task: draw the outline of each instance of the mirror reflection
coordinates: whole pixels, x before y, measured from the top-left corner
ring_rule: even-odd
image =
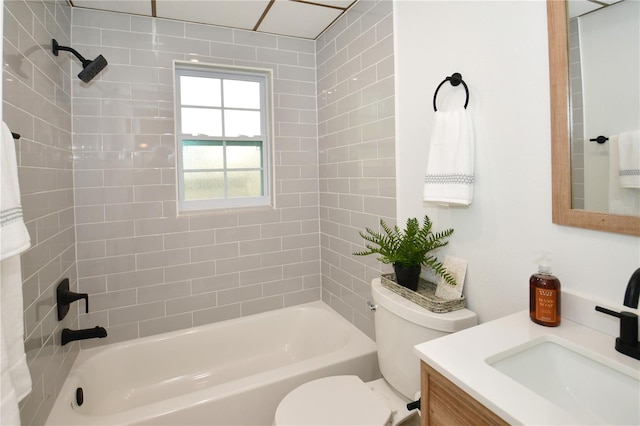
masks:
[[[573,0],[568,2],[569,34],[569,59],[571,156],[572,208],[590,211],[636,216],[640,214],[640,2],[632,0],[606,1]]]

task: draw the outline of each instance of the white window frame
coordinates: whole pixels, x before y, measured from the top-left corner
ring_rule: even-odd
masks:
[[[272,74],[270,70],[250,68],[240,68],[210,64],[196,64],[189,62],[174,61],[174,82],[176,153],[176,174],[178,211],[183,212],[273,206],[273,190],[272,117]],[[182,125],[180,93],[180,79],[182,75],[210,78],[217,78],[260,82],[261,135],[255,138],[239,137],[212,137],[204,135],[181,134]],[[251,141],[262,141],[262,195],[254,197],[235,197],[214,199],[184,200],[183,144],[192,140],[218,142]]]

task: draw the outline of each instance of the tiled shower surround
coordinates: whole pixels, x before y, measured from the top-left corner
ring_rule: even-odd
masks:
[[[77,327],[78,319],[77,309],[72,309],[63,322],[58,322],[54,296],[55,287],[62,277],[69,277],[72,290],[77,289],[73,183],[71,92],[68,58],[55,58],[51,53],[51,38],[55,37],[63,46],[70,42],[72,11],[66,2],[5,0],[3,26],[3,119],[13,131],[22,135],[16,146],[24,218],[31,238],[31,248],[22,255],[25,348],[33,385],[32,392],[20,403],[22,425],[42,424],[79,350],[78,345],[65,346],[64,350],[59,346],[60,330],[64,327]]]
[[[373,318],[365,304],[370,298],[369,281],[381,272],[375,257],[354,257],[351,253],[363,244],[357,232],[367,226],[377,227],[380,218],[395,224],[394,96],[392,2],[361,0],[316,41],[232,29],[67,7],[65,2],[5,0],[5,64],[17,53],[34,75],[32,83],[20,83],[21,94],[39,93],[31,104],[20,104],[22,97],[5,86],[5,121],[24,136],[20,173],[25,211],[32,240],[37,234],[39,243],[22,257],[25,264],[25,308],[30,364],[37,389],[22,405],[23,424],[43,423],[80,345],[58,346],[61,328],[107,327],[108,339],[82,341],[83,347],[136,338],[321,299],[373,337]],[[181,215],[176,210],[175,147],[173,109],[173,60],[272,69],[274,77],[274,115],[275,209]],[[56,321],[53,288],[62,276],[69,276],[80,292],[90,293],[90,314],[83,314],[83,302],[63,324]],[[110,64],[97,79],[86,85],[75,77],[81,66],[69,53],[53,58],[47,45],[52,36],[90,59],[102,53]],[[8,19],[21,22],[20,40],[9,32]],[[41,46],[35,55],[26,50],[32,45]],[[51,105],[56,114],[47,111],[40,104]],[[29,44],[21,40],[30,37],[36,42]],[[25,159],[38,160],[32,167]]]
[[[80,316],[80,327],[106,326],[110,342],[131,339],[247,315],[319,299],[321,287],[318,209],[318,185],[314,41],[202,25],[121,14],[74,9],[72,46],[92,58],[101,53],[110,63],[98,82],[86,85],[76,78],[72,83],[74,96],[73,113],[76,222],[79,288],[91,295],[92,313]],[[225,213],[179,214],[176,210],[176,144],[174,136],[173,60],[272,69],[274,78],[274,143],[276,208]],[[104,343],[96,340],[83,342],[87,346]]]

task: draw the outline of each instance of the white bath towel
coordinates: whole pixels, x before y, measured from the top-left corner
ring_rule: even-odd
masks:
[[[23,220],[16,161],[15,144],[12,134],[7,125],[3,121],[0,136],[0,171],[1,175],[0,184],[0,259],[5,259],[14,255],[19,254],[30,247],[30,239]]]
[[[7,346],[4,340],[4,334],[0,333],[0,365],[1,369],[0,384],[0,425],[20,425],[20,419],[18,405],[9,370],[9,358],[6,350]]]
[[[624,188],[640,188],[640,131],[634,131],[630,132],[625,132],[618,135],[618,149],[620,186]]]
[[[620,165],[619,135],[612,135],[609,139],[609,173],[608,196],[608,212],[613,214],[626,215],[640,215],[640,191],[633,188],[625,188],[621,186]]]
[[[14,422],[19,413],[17,403],[31,391],[31,379],[27,364],[24,346],[23,301],[20,253],[30,247],[30,239],[22,217],[14,141],[7,124],[3,123],[0,134],[0,272],[0,348],[1,363],[2,395],[2,421]]]
[[[473,198],[474,170],[474,140],[472,123],[468,111],[462,107],[452,111],[436,111],[433,123],[423,193],[423,200],[427,202],[434,202],[443,204],[470,205]]]

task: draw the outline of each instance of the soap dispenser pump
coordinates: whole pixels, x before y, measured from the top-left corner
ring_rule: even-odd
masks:
[[[532,275],[529,282],[530,300],[530,317],[532,321],[538,324],[551,327],[559,326],[561,321],[561,285],[559,279],[552,274],[549,259],[547,255],[543,255],[539,261],[538,272]]]

